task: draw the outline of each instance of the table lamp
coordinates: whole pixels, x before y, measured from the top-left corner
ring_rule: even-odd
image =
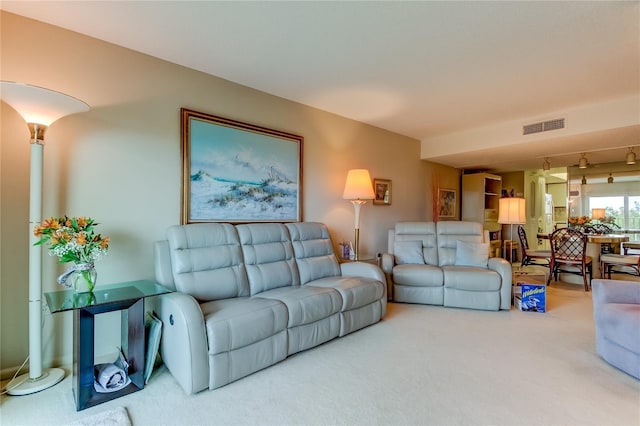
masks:
[[[592,210],[591,208],[592,218],[593,220],[597,220],[602,221],[605,217],[605,209],[603,208],[593,208]]]
[[[7,386],[9,395],[24,395],[34,393],[53,386],[64,378],[64,370],[57,368],[42,370],[42,245],[34,245],[38,239],[34,234],[34,230],[42,220],[42,187],[44,136],[47,127],[57,120],[68,115],[89,110],[89,106],[76,98],[51,90],[35,86],[8,81],[0,81],[0,98],[19,113],[27,123],[30,133],[31,150],[30,155],[29,243],[29,373],[17,377],[18,384],[14,386]]]
[[[375,198],[373,187],[368,170],[364,169],[353,169],[348,172],[346,183],[343,194],[343,198],[351,201],[354,207],[355,217],[355,241],[354,248],[355,260],[359,260],[359,230],[360,210],[362,205],[366,203],[366,200],[370,200]]]

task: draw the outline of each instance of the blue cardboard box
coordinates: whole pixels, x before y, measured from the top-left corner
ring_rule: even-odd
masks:
[[[521,311],[538,312],[542,313],[546,312],[546,285],[521,283],[520,288],[521,286]]]

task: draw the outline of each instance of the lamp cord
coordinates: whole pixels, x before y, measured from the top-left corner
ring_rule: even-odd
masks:
[[[27,377],[18,383],[12,386],[13,381],[18,377],[19,373],[29,360],[30,356],[31,355],[27,355],[26,359],[24,361],[14,374],[12,378],[9,381],[4,387],[0,389],[0,395],[3,395],[7,393],[11,390],[21,385],[29,379]],[[47,315],[43,315],[41,322],[41,328],[44,329],[45,321]],[[47,314],[48,310],[43,303],[42,309]]]

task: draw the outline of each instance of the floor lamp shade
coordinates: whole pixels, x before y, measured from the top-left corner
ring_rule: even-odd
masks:
[[[499,199],[499,212],[498,223],[510,225],[510,233],[509,238],[513,241],[513,231],[512,229],[514,224],[526,224],[526,215],[525,210],[526,206],[526,202],[524,198],[519,198],[511,197],[509,198],[503,198]],[[503,238],[503,257],[505,257],[506,244],[506,239]]]
[[[47,127],[58,119],[68,115],[89,110],[89,105],[75,98],[52,90],[26,84],[7,81],[0,81],[0,99],[18,112],[26,121],[30,131],[31,154],[30,165],[29,230],[29,372],[17,378],[17,385],[9,384],[7,392],[12,395],[25,395],[43,390],[54,385],[64,378],[64,371],[57,368],[42,370],[42,248],[33,244],[38,240],[33,234],[34,229],[42,220],[42,187],[44,136]]]
[[[354,207],[355,219],[355,243],[354,247],[355,255],[355,260],[359,260],[359,233],[360,211],[362,205],[366,203],[366,200],[374,199],[375,196],[369,172],[365,169],[351,169],[348,173],[344,189],[343,198],[351,201]]]
[[[525,206],[526,202],[524,198],[503,198],[499,199],[499,212],[498,223],[503,224],[522,224],[526,223]]]

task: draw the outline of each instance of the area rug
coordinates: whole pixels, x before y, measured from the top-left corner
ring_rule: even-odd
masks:
[[[127,412],[124,407],[116,407],[118,408],[97,413],[77,421],[70,424],[70,426],[132,426]]]

